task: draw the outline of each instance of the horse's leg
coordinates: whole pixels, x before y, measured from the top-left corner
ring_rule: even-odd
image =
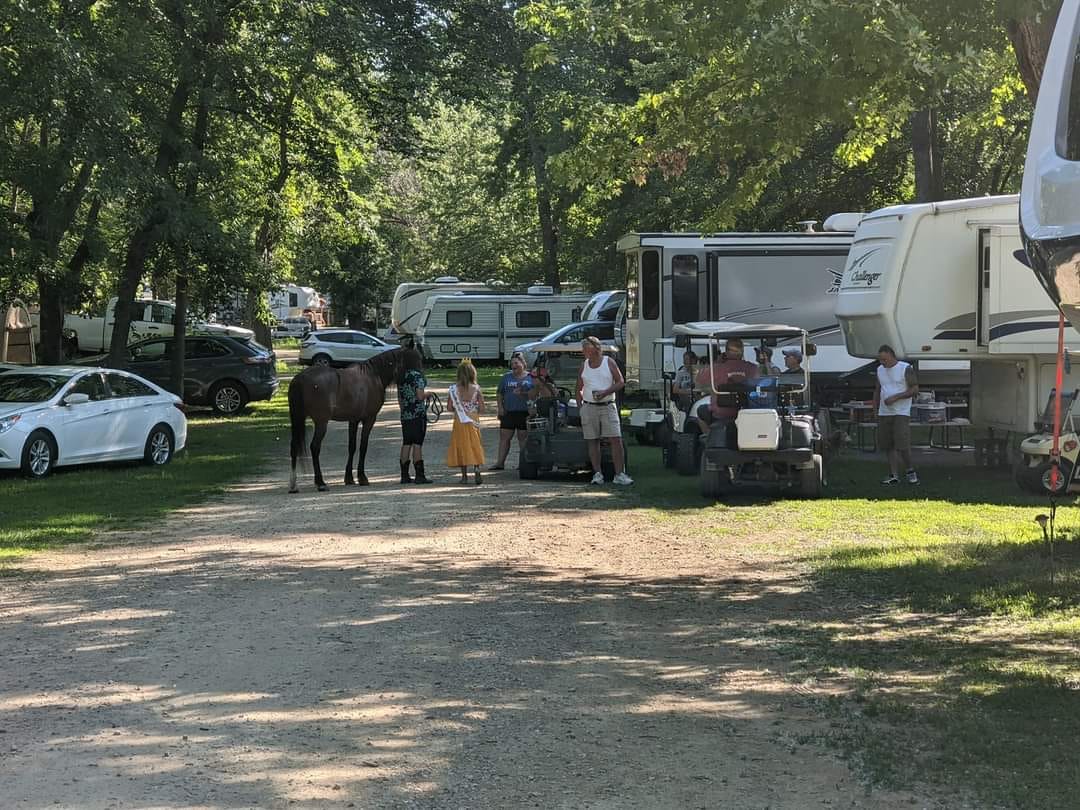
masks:
[[[347,485],[354,485],[354,480],[352,470],[352,464],[355,451],[356,453],[358,421],[350,421],[348,427],[349,434],[348,449],[348,456],[345,471],[344,483]]]
[[[316,486],[319,491],[326,491],[328,488],[325,482],[321,471],[320,458],[321,445],[324,437],[327,431],[328,422],[316,422],[314,434],[310,447],[312,458]]]
[[[289,493],[294,494],[299,492],[297,481],[296,467],[297,465],[297,452],[294,446],[291,451],[291,468],[289,486]]]
[[[365,471],[365,462],[370,433],[375,423],[375,418],[371,418],[370,421],[364,421],[362,429],[357,472],[358,480],[358,484],[363,486],[369,484]]]

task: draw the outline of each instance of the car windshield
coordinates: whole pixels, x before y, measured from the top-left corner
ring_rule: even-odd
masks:
[[[46,401],[55,395],[71,377],[55,374],[38,374],[8,373],[0,376],[0,402],[19,403],[32,403]]]

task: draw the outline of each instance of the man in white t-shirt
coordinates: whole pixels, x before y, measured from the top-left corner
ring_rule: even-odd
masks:
[[[918,392],[917,378],[914,368],[909,364],[898,359],[893,349],[887,345],[881,345],[878,354],[879,363],[874,398],[874,406],[877,417],[877,434],[879,446],[889,456],[890,476],[882,481],[882,485],[896,485],[900,483],[901,462],[906,471],[905,476],[908,483],[919,484],[918,475],[911,463],[910,416],[912,403]]]

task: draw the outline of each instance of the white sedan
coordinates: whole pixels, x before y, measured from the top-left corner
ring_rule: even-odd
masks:
[[[367,360],[379,353],[400,347],[389,344],[362,331],[345,329],[321,329],[311,332],[302,340],[299,358],[300,365],[327,365],[340,366]]]
[[[44,478],[57,466],[108,461],[142,459],[154,466],[166,465],[186,444],[187,424],[180,398],[137,376],[123,371],[99,368],[34,366],[0,372],[0,470],[20,470],[30,478]]]

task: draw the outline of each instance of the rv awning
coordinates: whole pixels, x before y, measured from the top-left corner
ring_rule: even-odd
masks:
[[[803,338],[808,334],[802,328],[776,324],[752,324],[728,322],[699,322],[674,327],[674,333],[678,334],[722,340],[735,338],[748,339],[770,339],[779,340]]]

